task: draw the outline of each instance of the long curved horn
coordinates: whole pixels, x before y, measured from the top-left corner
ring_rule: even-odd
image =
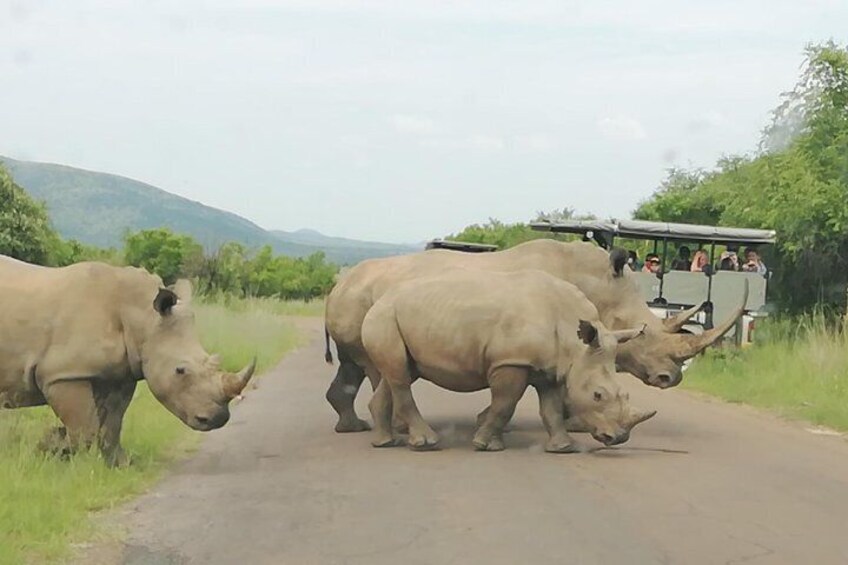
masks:
[[[657,410],[647,411],[643,412],[638,410],[631,410],[631,414],[627,420],[623,425],[626,431],[630,431],[637,425],[643,422],[648,420],[653,417],[657,414]]]
[[[662,323],[664,331],[671,333],[676,333],[680,331],[685,324],[703,308],[704,304],[702,303],[679,313],[674,316],[664,319]]]
[[[225,373],[223,376],[223,385],[224,393],[228,399],[232,399],[238,396],[245,387],[254,373],[256,365],[256,358],[254,357],[250,364],[237,373]]]
[[[744,288],[743,297],[739,305],[729,317],[720,325],[699,335],[683,335],[677,336],[683,343],[677,357],[682,360],[693,357],[714,343],[732,328],[743,314],[748,300],[749,286],[747,278],[744,282]]]

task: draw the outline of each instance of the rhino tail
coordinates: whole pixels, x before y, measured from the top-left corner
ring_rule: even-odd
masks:
[[[325,361],[329,364],[333,364],[333,357],[332,352],[330,346],[330,336],[328,330],[325,325]]]

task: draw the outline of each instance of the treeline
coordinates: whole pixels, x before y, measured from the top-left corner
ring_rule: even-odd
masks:
[[[549,212],[538,212],[533,220],[527,223],[505,223],[492,217],[484,224],[474,224],[465,228],[459,232],[445,237],[449,240],[496,245],[502,250],[534,239],[551,238],[552,233],[533,230],[529,225],[534,222],[547,221],[557,221],[569,219],[598,219],[593,215],[581,215],[569,207]],[[570,236],[557,235],[557,239],[574,239]]]
[[[18,185],[0,162],[0,254],[39,265],[63,266],[87,260],[100,261],[116,265],[130,265],[144,268],[159,275],[167,285],[182,277],[193,279],[199,293],[222,293],[245,297],[269,297],[307,300],[325,295],[333,285],[339,267],[326,261],[324,254],[319,252],[304,258],[275,255],[269,245],[253,250],[238,243],[228,243],[209,253],[192,237],[163,228],[125,234],[123,249],[104,249],[61,238],[51,225],[46,207],[33,199]]]

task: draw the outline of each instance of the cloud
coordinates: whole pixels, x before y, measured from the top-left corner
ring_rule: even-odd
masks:
[[[556,145],[555,140],[548,135],[536,133],[538,134],[518,135],[512,139],[512,143],[516,150],[529,153],[541,153],[548,152],[554,149]]]
[[[437,125],[435,121],[430,118],[425,116],[405,115],[398,114],[391,117],[390,122],[398,133],[416,135],[427,136],[436,134],[440,132],[442,128]]]
[[[645,129],[639,121],[633,118],[625,116],[616,116],[612,117],[605,117],[597,121],[597,127],[603,136],[609,139],[620,141],[632,141],[646,139],[647,135]]]
[[[721,113],[713,110],[697,116],[686,124],[686,130],[690,133],[699,133],[716,128],[723,128],[729,125],[729,120]]]
[[[503,138],[499,136],[476,134],[468,138],[468,145],[473,148],[494,151],[498,151],[503,150],[505,146],[505,142]]]
[[[420,145],[424,147],[440,149],[459,150],[472,150],[494,152],[505,150],[507,146],[507,142],[505,138],[497,135],[481,134],[472,134],[474,135],[456,136],[432,136],[421,140]]]

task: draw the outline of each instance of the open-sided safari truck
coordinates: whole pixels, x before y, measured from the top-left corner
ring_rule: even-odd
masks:
[[[636,271],[633,273],[652,312],[662,319],[699,304],[704,305],[701,311],[684,330],[695,334],[712,327],[714,319],[725,319],[738,305],[744,293],[744,283],[748,281],[749,293],[742,322],[726,336],[742,346],[751,343],[757,318],[767,316],[766,300],[768,275],[746,272],[716,270],[716,247],[756,247],[774,243],[776,235],[773,230],[764,230],[630,220],[626,221],[567,220],[567,221],[531,223],[534,230],[581,235],[584,241],[594,241],[606,249],[612,249],[616,239],[652,241],[654,254],[659,255],[661,268],[658,273]],[[699,249],[709,253],[708,267],[702,272],[692,272],[688,270],[670,270],[671,258],[669,252],[674,253],[682,245],[689,246],[693,254]]]

